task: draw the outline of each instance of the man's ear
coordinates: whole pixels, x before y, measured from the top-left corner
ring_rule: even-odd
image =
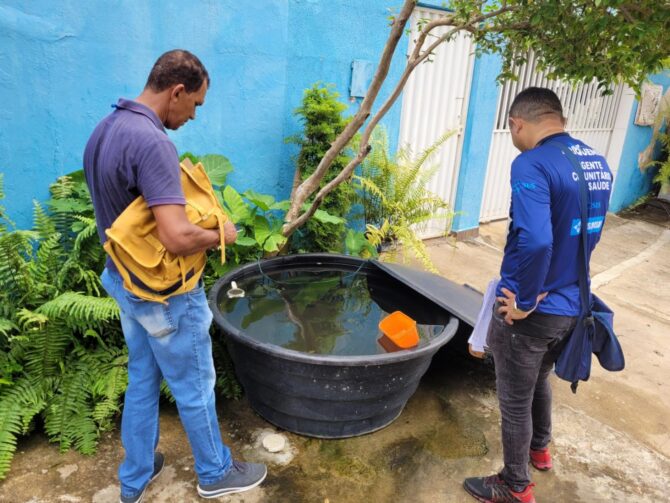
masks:
[[[524,124],[523,120],[521,118],[517,117],[511,118],[510,116],[510,131],[512,126],[516,129],[516,133],[514,134],[518,134],[522,128]]]
[[[178,84],[172,88],[171,95],[170,94],[171,99],[176,101],[181,93],[185,92],[185,88],[184,84]]]

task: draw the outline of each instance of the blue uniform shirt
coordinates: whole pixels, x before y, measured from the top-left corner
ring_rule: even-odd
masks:
[[[538,146],[522,153],[513,161],[511,172],[512,199],[510,210],[510,225],[501,268],[501,279],[496,295],[501,296],[503,286],[516,294],[517,308],[527,311],[535,307],[537,295],[548,291],[547,297],[538,304],[536,310],[542,313],[577,317],[580,312],[580,299],[578,283],[578,263],[581,224],[579,186],[578,178],[569,159],[556,147],[549,144],[552,140],[568,145],[580,162],[589,191],[588,226],[588,259],[600,238],[608,206],[613,179],[605,158],[580,141],[564,132],[544,138]]]

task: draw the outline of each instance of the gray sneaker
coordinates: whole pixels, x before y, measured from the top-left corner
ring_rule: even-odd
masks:
[[[252,463],[237,461],[233,460],[231,468],[221,480],[213,484],[207,485],[202,485],[198,484],[197,489],[199,495],[204,498],[213,498],[225,495],[247,491],[259,485],[265,478],[267,474],[267,469],[264,464]]]
[[[164,457],[162,453],[156,452],[154,455],[154,469],[151,478],[145,486],[140,493],[132,497],[120,496],[120,503],[141,503],[147,488],[151,482],[155,480],[159,476],[162,471],[164,467]]]

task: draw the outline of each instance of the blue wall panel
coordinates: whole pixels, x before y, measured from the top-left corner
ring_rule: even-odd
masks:
[[[388,15],[388,2],[378,0],[362,2],[355,0],[342,0],[335,2],[308,0],[296,0],[291,3],[289,15],[287,81],[284,137],[302,129],[298,119],[292,112],[300,105],[304,90],[317,81],[327,84],[334,84],[341,100],[349,105],[346,115],[353,115],[358,109],[361,99],[350,99],[348,94],[351,80],[351,62],[356,59],[371,60],[376,68],[389,32]],[[379,94],[372,114],[382,105],[403,72],[408,42],[406,36],[398,44],[386,82]],[[399,132],[401,101],[400,96],[393,108],[387,113],[382,122],[387,127],[392,151],[396,148]],[[294,170],[290,159],[297,154],[297,146],[287,144],[284,150],[281,183],[282,190],[289,194]]]
[[[656,172],[655,168],[648,168],[643,171],[638,168],[638,156],[648,145],[652,137],[652,127],[635,125],[634,121],[639,103],[636,102],[631,113],[627,132],[625,136],[624,145],[610,203],[610,211],[617,212],[633,204],[636,200],[650,191],[652,184],[651,180]],[[651,76],[650,81],[656,84],[663,85],[665,94],[670,86],[670,76],[666,74]]]
[[[283,138],[301,129],[291,112],[299,105],[303,90],[315,81],[334,82],[346,102],[352,59],[369,59],[376,64],[388,34],[387,1],[267,0],[260,2],[239,2],[235,0],[194,0],[187,4],[157,0],[104,2],[0,0],[0,138],[0,170],[5,176],[6,208],[21,228],[31,225],[32,199],[45,200],[49,185],[56,177],[80,168],[83,149],[92,129],[119,97],[134,98],[140,93],[153,62],[162,52],[174,48],[186,48],[199,56],[211,74],[212,86],[196,120],[169,134],[180,151],[189,150],[198,154],[221,153],[229,157],[236,168],[230,182],[241,191],[249,188],[286,198],[293,172],[291,146],[285,144]],[[388,80],[393,81],[399,77],[407,41],[402,40]],[[399,104],[385,118],[391,138],[398,139]]]

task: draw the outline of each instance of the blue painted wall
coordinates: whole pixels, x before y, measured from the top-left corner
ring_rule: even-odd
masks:
[[[652,179],[656,172],[655,168],[648,168],[643,171],[638,168],[638,156],[648,145],[652,137],[653,128],[648,126],[636,126],[634,121],[639,103],[636,101],[631,114],[618,170],[610,203],[610,211],[617,212],[633,204],[636,200],[650,191],[652,187]],[[651,82],[664,86],[664,94],[670,86],[670,75],[666,73],[650,77]]]
[[[284,137],[302,129],[297,117],[292,113],[301,102],[304,90],[316,81],[335,84],[343,102],[348,103],[349,107],[346,114],[353,115],[358,109],[361,99],[349,99],[349,88],[351,80],[351,63],[355,59],[372,61],[375,69],[389,33],[388,8],[393,2],[376,0],[372,1],[348,0],[329,1],[325,0],[293,0],[291,4],[288,23],[288,51],[286,105],[284,119]],[[379,94],[372,115],[382,105],[399,79],[404,67],[408,41],[406,35],[398,44],[387,79]],[[382,122],[387,127],[392,151],[396,148],[399,132],[402,97],[399,97],[392,109],[387,113]],[[294,170],[290,159],[299,152],[295,145],[286,144],[283,152],[280,182],[282,190],[289,193]]]
[[[347,102],[351,60],[366,59],[376,63],[388,34],[387,9],[389,1],[267,0],[260,2],[239,2],[235,0],[195,0],[187,3],[121,0],[115,2],[67,0],[56,2],[48,0],[0,0],[0,145],[0,172],[4,173],[6,198],[3,204],[20,228],[31,226],[32,199],[45,200],[48,195],[48,186],[56,177],[80,168],[82,153],[90,132],[120,96],[133,98],[140,93],[153,62],[164,51],[178,47],[197,53],[207,68],[213,81],[204,106],[199,109],[197,120],[170,134],[180,151],[189,150],[198,154],[221,153],[229,157],[236,169],[229,181],[241,191],[249,188],[286,198],[294,170],[290,159],[295,150],[283,140],[301,129],[291,112],[299,105],[303,90],[317,80],[335,83],[343,101]],[[391,138],[398,140],[400,105],[396,105],[384,120]],[[396,81],[401,72],[407,42],[402,40],[389,75],[389,82]],[[379,105],[388,91],[388,85],[378,100]]]
[[[496,55],[482,55],[475,60],[463,145],[454,210],[458,212],[453,222],[452,231],[459,232],[478,227],[489,153],[497,106],[498,90],[496,79],[501,70],[502,60]]]

